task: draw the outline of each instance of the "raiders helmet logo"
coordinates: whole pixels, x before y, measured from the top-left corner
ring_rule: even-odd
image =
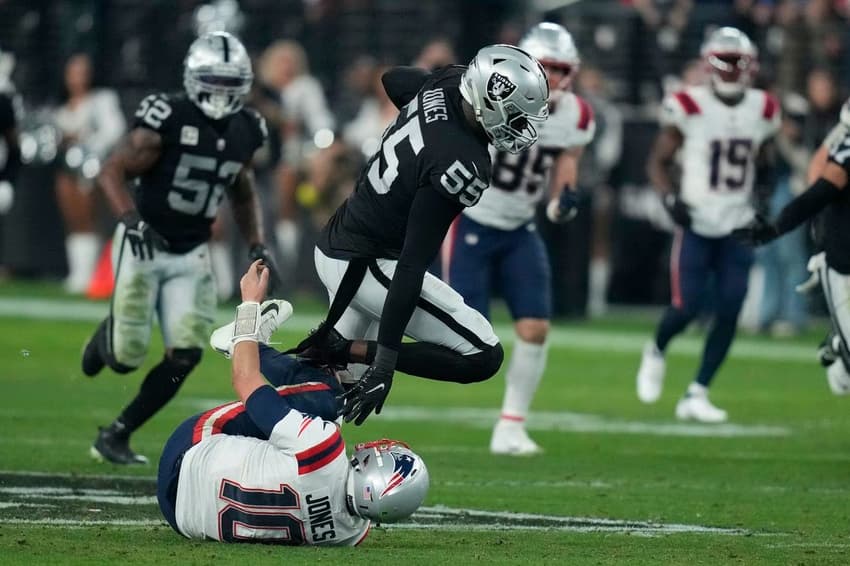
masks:
[[[498,101],[507,98],[516,90],[517,86],[509,79],[503,75],[495,71],[490,77],[487,84],[487,94],[490,99]]]

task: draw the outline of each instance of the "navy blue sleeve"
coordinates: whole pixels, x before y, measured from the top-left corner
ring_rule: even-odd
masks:
[[[246,411],[257,426],[268,436],[270,436],[274,428],[292,409],[286,398],[279,395],[277,391],[270,385],[265,385],[254,391],[245,403]]]

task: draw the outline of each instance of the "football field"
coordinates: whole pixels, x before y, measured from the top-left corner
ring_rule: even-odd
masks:
[[[578,564],[847,564],[850,551],[850,399],[833,398],[813,358],[818,332],[791,341],[741,336],[716,382],[712,399],[731,414],[731,423],[718,426],[679,423],[672,417],[675,402],[692,376],[701,348],[700,333],[683,336],[670,348],[666,391],[658,405],[644,406],[635,399],[634,378],[642,345],[653,328],[651,317],[559,325],[553,333],[550,362],[529,423],[530,433],[547,452],[532,458],[493,457],[486,449],[501,399],[504,373],[483,384],[461,387],[397,375],[385,412],[361,427],[343,426],[347,444],[386,436],[406,440],[426,461],[433,481],[425,506],[407,523],[375,529],[359,548],[329,549],[224,544],[183,540],[162,521],[155,499],[155,465],[164,440],[184,418],[232,398],[227,361],[209,350],[176,399],[133,437],[133,447],[153,460],[147,467],[120,468],[92,461],[87,453],[98,426],[107,424],[136,391],[145,371],[123,376],[107,371],[92,381],[79,371],[80,349],[106,305],[68,301],[52,296],[24,299],[0,288],[0,564],[201,564],[242,562],[253,564],[461,564],[465,563]],[[296,306],[296,315],[274,338],[287,345],[300,338],[322,317],[318,307]],[[157,363],[162,353],[157,334],[143,370]],[[511,336],[504,319],[496,328],[501,337]]]

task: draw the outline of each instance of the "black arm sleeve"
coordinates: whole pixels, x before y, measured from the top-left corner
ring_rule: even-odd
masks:
[[[19,147],[16,134],[16,122],[13,105],[11,100],[8,96],[0,95],[0,136],[4,137],[6,142],[8,151],[6,163],[2,170],[0,170],[0,180],[6,180],[14,183],[21,164]]]
[[[381,80],[387,94],[395,106],[400,109],[414,98],[429,76],[428,72],[416,67],[395,67],[383,74]]]
[[[431,187],[422,187],[417,192],[410,210],[404,245],[382,311],[378,337],[379,344],[396,351],[399,349],[404,331],[412,315],[421,292],[424,277],[428,267],[435,257],[452,222],[461,211],[463,206],[444,197]]]
[[[814,215],[841,195],[841,189],[823,178],[819,178],[810,188],[800,195],[783,208],[775,224],[780,235],[792,230]]]

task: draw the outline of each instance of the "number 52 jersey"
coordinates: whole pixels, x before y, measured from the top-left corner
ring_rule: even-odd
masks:
[[[225,191],[233,184],[245,165],[249,163],[255,151],[265,143],[267,132],[264,120],[257,112],[245,108],[221,120],[207,118],[184,93],[173,94],[151,94],[142,101],[135,114],[135,128],[149,129],[159,134],[162,141],[160,157],[150,170],[139,176],[136,194],[136,205],[143,219],[167,240],[173,253],[184,253],[205,242],[210,238],[210,229]]]
[[[662,103],[661,126],[676,126],[685,140],[680,154],[682,173],[680,194],[683,201],[691,207],[692,231],[706,237],[722,237],[751,221],[754,215],[752,204],[752,191],[755,174],[755,160],[762,144],[776,133],[780,124],[780,114],[778,102],[767,92],[757,89],[747,89],[742,100],[734,106],[725,105],[707,86],[696,86],[668,95]]]

